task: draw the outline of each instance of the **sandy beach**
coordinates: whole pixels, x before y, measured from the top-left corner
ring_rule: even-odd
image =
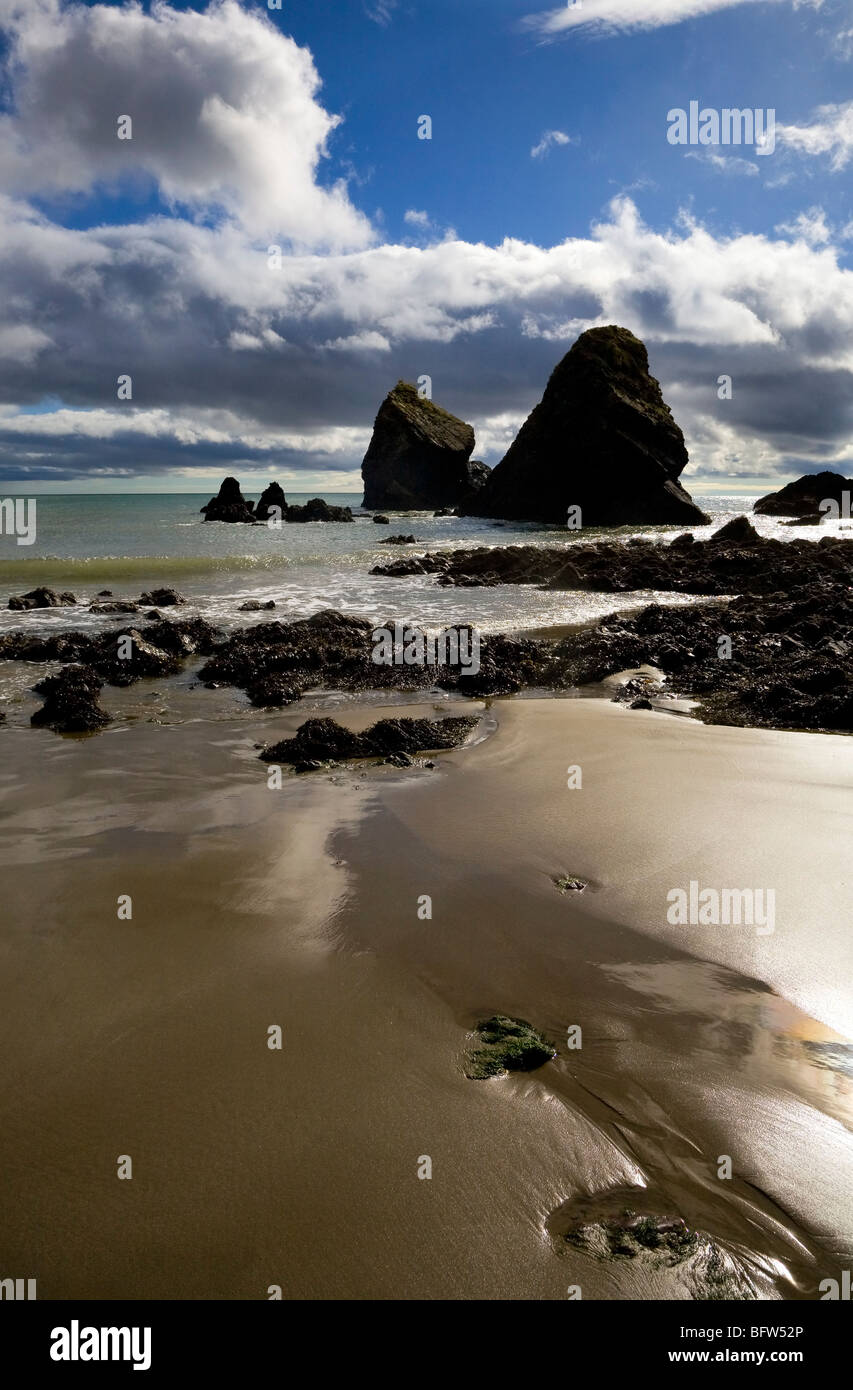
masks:
[[[436,756],[435,770],[356,766],[270,786],[256,745],[291,734],[306,714],[117,726],[90,740],[10,727],[4,734],[1,849],[7,926],[2,939],[3,1263],[35,1275],[41,1298],[266,1299],[273,1285],[288,1299],[564,1299],[572,1286],[586,1299],[693,1298],[682,1268],[593,1258],[560,1240],[565,1213],[600,1214],[623,1199],[639,1212],[680,1215],[740,1261],[760,1298],[808,1298],[853,1255],[849,974],[853,950],[840,904],[848,890],[853,744],[839,736],[708,727],[674,714],[626,710],[601,699],[491,701],[471,745]],[[557,1045],[558,1057],[535,1073],[472,1082],[463,1069],[476,1020],[495,1012],[528,1019]],[[761,936],[747,926],[669,926],[666,893],[690,882],[775,890],[775,931]],[[378,710],[353,704],[335,716],[353,730],[373,722]],[[583,894],[560,893],[552,880],[568,872],[590,882]],[[117,1181],[119,1155],[132,1157],[132,1180]],[[117,900],[132,896],[132,920],[118,920]],[[567,767],[582,768],[582,788],[567,788]],[[267,1047],[270,1026],[282,1028],[282,1050]],[[581,1025],[582,1047],[568,1047],[568,1029]],[[716,1176],[722,1155],[731,1156],[731,1179]]]

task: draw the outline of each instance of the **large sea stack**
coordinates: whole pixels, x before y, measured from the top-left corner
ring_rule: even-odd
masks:
[[[646,346],[624,327],[607,326],[585,331],[553,371],[541,402],[536,406],[502,461],[493,469],[483,489],[461,509],[467,514],[566,525],[570,507],[580,507],[583,527],[631,524],[704,524],[710,520],[676,481],[689,461],[683,435],[664,400],[657,380],[650,375]]]
[[[220,487],[219,493],[200,509],[207,521],[217,521],[235,523],[254,523],[253,503],[246,500],[242,494],[239,481],[234,477],[229,476],[224,479]]]
[[[475,440],[473,428],[431,401],[421,397],[414,385],[400,380],[383,402],[376,417],[372,439],[362,464],[365,507],[384,509],[428,509],[459,506],[482,485],[489,472],[483,464],[469,462]]]
[[[753,511],[758,514],[772,516],[809,517],[830,514],[825,504],[830,501],[836,503],[841,514],[844,506],[844,494],[847,493],[847,506],[853,496],[853,480],[831,471],[823,471],[816,474],[805,475],[781,488],[778,492],[765,495],[754,504]]]

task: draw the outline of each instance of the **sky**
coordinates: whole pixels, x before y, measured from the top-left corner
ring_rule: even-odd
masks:
[[[807,471],[853,472],[853,6],[850,0],[586,0],[539,9],[535,0],[280,0],[221,0],[190,4],[0,0],[0,492],[209,491],[229,472],[252,488],[275,477],[292,491],[360,489],[360,464],[380,401],[397,380],[430,377],[433,399],[475,425],[477,457],[495,465],[542,394],[550,372],[583,330],[618,322],[641,337],[691,454],[684,482],[692,492],[763,492]],[[740,144],[727,139],[726,110],[750,111],[765,142],[735,121]]]

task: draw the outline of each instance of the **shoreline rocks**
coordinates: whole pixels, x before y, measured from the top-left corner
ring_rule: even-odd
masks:
[[[10,597],[7,605],[9,610],[20,611],[70,606],[74,606],[78,603],[76,597],[68,591],[58,593],[47,587],[38,587],[24,594]]]
[[[425,751],[444,750],[461,745],[479,722],[475,715],[432,720],[405,718],[380,720],[362,733],[353,733],[330,718],[309,719],[299,727],[296,735],[264,749],[258,757],[265,762],[295,764],[298,769],[313,770],[313,766],[353,759],[384,758],[389,761],[407,759],[397,765],[408,766],[411,755]]]
[[[611,324],[584,332],[552,372],[543,395],[502,460],[497,464],[475,496],[461,507],[462,514],[565,525],[571,508],[579,508],[584,526],[617,526],[630,523],[706,524],[709,519],[677,481],[689,461],[683,435],[664,400],[657,380],[650,374],[646,347],[631,331]]]
[[[527,1021],[503,1015],[495,1015],[478,1023],[475,1030],[479,1046],[469,1053],[465,1072],[469,1079],[487,1079],[508,1071],[520,1071],[529,1072],[537,1069],[557,1056],[556,1048]]]
[[[106,726],[113,719],[99,704],[98,698],[103,682],[96,671],[85,665],[68,665],[55,675],[46,677],[33,688],[36,692],[45,696],[45,704],[31,715],[31,725],[38,727],[47,727],[59,733],[92,733]]]

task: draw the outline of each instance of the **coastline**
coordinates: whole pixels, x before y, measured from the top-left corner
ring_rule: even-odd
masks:
[[[593,700],[494,700],[484,740],[439,756],[435,772],[354,766],[268,788],[255,744],[293,732],[306,713],[160,727],[118,725],[90,741],[7,729],[2,857],[10,890],[3,982],[5,1227],[8,1256],[35,1266],[42,1298],[261,1298],[277,1283],[286,1298],[565,1298],[567,1284],[581,1283],[584,1298],[691,1298],[677,1271],[556,1251],[547,1224],[562,1205],[624,1187],[648,1193],[744,1256],[763,1297],[806,1298],[853,1251],[848,1016],[835,984],[849,976],[849,946],[832,904],[846,879],[844,794],[853,758],[849,738],[713,727]],[[762,939],[736,928],[669,928],[662,919],[666,888],[691,879],[777,887],[777,931]],[[476,1018],[498,1011],[528,1018],[558,1045],[558,1059],[535,1073],[472,1083],[461,1066]],[[375,720],[378,708],[353,702],[335,716],[355,730]],[[560,897],[551,878],[567,871],[591,880],[584,895]],[[134,1156],[134,1181],[116,1183],[116,1155]],[[266,1048],[266,1027],[279,1023],[285,1035],[281,1053]],[[715,1179],[719,1154],[734,1155],[733,1181]],[[583,765],[583,791],[567,790],[565,768]],[[566,1028],[582,1023],[582,1051],[566,1051]],[[117,921],[115,902],[132,893],[133,921]],[[433,897],[433,919],[418,920],[419,895]],[[418,1180],[417,1159],[433,1158],[433,1180]],[[429,713],[430,700],[400,712]]]

